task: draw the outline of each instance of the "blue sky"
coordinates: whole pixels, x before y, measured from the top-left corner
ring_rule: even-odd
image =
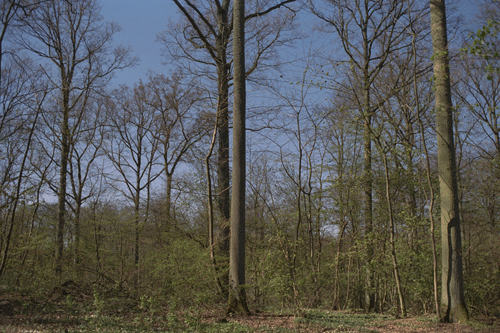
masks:
[[[119,24],[123,30],[117,34],[114,39],[115,43],[132,47],[132,53],[140,58],[140,63],[137,67],[125,70],[116,74],[115,83],[120,84],[124,83],[132,85],[140,79],[146,79],[148,70],[152,70],[165,73],[169,68],[162,64],[162,60],[161,51],[162,47],[160,43],[156,42],[156,35],[160,32],[166,30],[168,19],[174,19],[178,15],[177,8],[172,0],[101,0],[102,8],[102,14],[105,21],[113,21]],[[447,3],[456,4],[459,11],[470,18],[476,11],[475,4],[477,0],[454,0]]]
[[[140,58],[140,63],[137,67],[125,70],[117,74],[115,81],[117,83],[126,83],[131,85],[141,79],[145,80],[148,70],[154,70],[160,72],[164,72],[168,70],[167,66],[161,64],[161,44],[155,41],[158,33],[166,29],[168,19],[176,15],[177,11],[173,0],[101,0],[102,8],[101,13],[106,21],[112,21],[117,23],[122,27],[122,31],[116,34],[114,40],[116,44],[120,44],[132,47],[132,53]]]

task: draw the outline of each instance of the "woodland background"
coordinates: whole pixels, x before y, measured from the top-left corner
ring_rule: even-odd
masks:
[[[94,304],[113,298],[151,307],[155,304],[210,307],[225,302],[225,279],[228,267],[228,223],[230,154],[227,146],[231,131],[232,64],[230,20],[215,9],[217,1],[193,0],[197,11],[187,6],[158,37],[171,72],[151,72],[147,79],[130,85],[112,85],[114,73],[137,63],[130,48],[113,46],[112,37],[120,28],[101,17],[97,0],[37,1],[1,1],[0,67],[0,294],[16,293],[34,298],[49,298],[64,288],[90,290]],[[408,313],[434,313],[434,269],[439,272],[440,238],[431,40],[428,1],[365,0],[300,1],[247,1],[247,113],[246,292],[251,309],[305,308],[364,309],[398,314],[400,294]],[[450,6],[448,12],[456,155],[458,167],[466,303],[471,314],[500,316],[500,84],[498,44],[499,2],[482,0],[473,25],[466,24],[462,15]],[[365,124],[367,113],[370,117],[371,187],[367,187]],[[325,55],[320,49],[321,44],[337,44],[338,53]],[[372,194],[371,218],[367,220],[366,191]],[[394,265],[397,258],[400,286],[398,295]],[[313,22],[310,32],[302,20]],[[81,297],[70,293],[66,301]],[[225,109],[229,119],[220,118]]]

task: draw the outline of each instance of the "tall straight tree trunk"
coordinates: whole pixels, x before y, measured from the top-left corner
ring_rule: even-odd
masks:
[[[233,34],[234,74],[234,97],[233,120],[233,165],[232,180],[233,188],[232,192],[231,209],[230,265],[229,276],[229,293],[227,313],[238,313],[249,314],[246,298],[245,283],[245,184],[246,180],[245,119],[246,98],[245,77],[244,22],[244,0],[235,0],[233,7],[234,30]]]
[[[386,197],[388,209],[388,213],[390,222],[390,244],[391,254],[393,262],[393,267],[400,307],[402,317],[406,317],[406,308],[403,295],[399,271],[399,267],[397,259],[395,244],[395,228],[394,213],[390,188],[390,183],[389,168],[386,153],[387,155],[387,151],[383,151],[382,145],[378,139],[378,142],[383,161],[384,169],[384,173],[386,185]]]
[[[69,130],[69,111],[70,113],[69,104],[69,85],[64,74],[62,74],[63,90],[62,103],[63,117],[61,127],[61,147],[60,168],[59,172],[60,174],[60,178],[58,196],[58,216],[56,240],[56,255],[55,274],[57,279],[59,279],[62,273],[62,261],[64,245],[64,230],[66,218],[66,205],[67,183],[67,173],[70,147],[69,138],[70,135]]]
[[[172,187],[172,173],[166,172],[166,209],[165,207],[166,213],[165,211],[166,217],[166,226],[165,231],[169,232],[170,228],[170,227],[173,222],[172,220],[171,205],[172,197],[171,199]]]
[[[216,140],[217,125],[213,132],[212,139],[208,154],[205,157],[205,167],[207,179],[207,196],[208,218],[208,243],[210,255],[211,260],[215,275],[215,283],[217,287],[218,292],[222,295],[226,296],[228,287],[226,282],[226,286],[223,286],[224,282],[219,274],[219,270],[217,262],[215,255],[215,248],[214,225],[214,213],[212,197],[212,186],[210,166],[210,158],[212,155]],[[225,282],[229,281],[227,278]]]
[[[228,78],[229,74],[227,65],[224,60],[224,63],[218,65],[218,95],[217,123],[218,131],[218,150],[217,173],[217,181],[219,191],[217,195],[217,204],[222,217],[221,226],[221,241],[219,246],[219,250],[223,258],[221,262],[224,272],[227,267],[227,262],[229,255],[229,236],[230,230],[229,225],[230,221],[230,179],[229,156],[229,116],[228,103],[229,89]],[[223,289],[223,296],[227,298],[228,275],[224,274],[221,278]],[[223,58],[226,59],[225,49],[220,49],[224,54]]]
[[[230,189],[229,146],[229,72],[230,66],[227,60],[227,50],[228,40],[230,35],[229,18],[228,9],[229,5],[220,7],[217,14],[219,27],[219,34],[216,40],[217,56],[218,60],[217,65],[218,95],[217,117],[218,137],[218,168],[217,172],[219,193],[218,194],[218,205],[223,219],[222,224],[222,236],[221,251],[227,255],[229,251],[229,230],[230,208]]]
[[[219,248],[220,253],[227,258],[229,254],[229,237],[230,229],[228,223],[230,219],[230,179],[229,156],[229,114],[228,105],[231,62],[227,53],[229,47],[234,26],[230,11],[231,0],[207,1],[214,10],[205,12],[198,10],[195,2],[186,0],[172,0],[189,21],[189,25],[193,28],[202,49],[206,50],[208,55],[212,59],[217,71],[218,98],[217,113],[218,139],[218,151],[217,172],[218,182],[217,204],[222,217],[221,240]],[[295,2],[297,0],[284,0],[269,8],[246,16],[242,19],[251,20],[268,14],[289,3]],[[254,71],[260,59],[264,59],[261,55],[266,53],[279,38],[279,32],[272,42],[261,46],[258,57],[254,60],[248,74]],[[196,62],[205,64],[207,59],[188,58]],[[185,39],[190,45],[193,41],[192,37],[186,35]],[[228,276],[224,275],[221,279],[227,287]],[[222,263],[223,269],[228,266]],[[216,14],[216,19],[210,16]],[[223,292],[227,296],[227,289]]]
[[[375,308],[374,280],[373,271],[371,263],[373,255],[373,193],[372,160],[372,137],[371,124],[372,118],[370,100],[370,88],[369,79],[365,74],[364,91],[364,104],[363,108],[364,126],[364,132],[363,136],[364,144],[364,171],[363,175],[364,199],[365,238],[366,240],[366,261],[365,268],[366,272],[365,285],[365,310],[368,312]],[[368,67],[368,61],[366,61],[366,67]]]
[[[134,287],[137,287],[139,282],[139,267],[140,255],[139,251],[140,229],[140,197],[141,181],[141,177],[140,173],[141,167],[142,150],[140,146],[137,155],[137,161],[136,180],[134,198],[134,232],[135,236],[134,243],[134,270],[133,283]]]
[[[217,59],[218,100],[217,111],[218,148],[217,175],[219,193],[217,203],[222,218],[221,225],[221,240],[219,250],[222,256],[222,271],[226,271],[229,256],[230,216],[230,185],[229,146],[229,72],[230,66],[227,60],[227,50],[228,40],[231,34],[229,24],[229,15],[228,11],[229,5],[228,3],[218,10],[217,17],[218,15],[219,34],[216,39]],[[227,298],[229,279],[228,274],[224,273],[220,278],[223,296]]]
[[[80,244],[81,222],[81,206],[82,208],[81,196],[80,196],[74,201],[76,201],[75,208],[75,220],[74,224],[75,230],[74,232],[75,236],[74,257],[75,271],[77,275],[78,276],[79,276],[80,270]]]
[[[445,4],[445,0],[430,0],[431,16],[431,31],[433,46],[435,97],[438,156],[438,167],[440,191],[442,251],[442,289],[441,293],[442,321],[447,322],[457,322],[469,320],[465,301],[463,285],[462,260],[462,252],[459,209],[458,187],[453,128],[451,90]]]
[[[229,131],[228,98],[229,94],[228,81],[228,69],[226,64],[223,64],[218,67],[220,67],[219,81],[219,85],[218,89],[219,93],[218,110],[217,109],[218,115],[217,119],[218,123],[218,139],[219,143],[218,150],[218,173],[217,171],[219,193],[218,194],[218,206],[223,219],[223,229],[222,233],[223,239],[221,245],[222,252],[228,252],[229,246],[229,229],[228,225],[230,217],[230,188],[229,147]]]

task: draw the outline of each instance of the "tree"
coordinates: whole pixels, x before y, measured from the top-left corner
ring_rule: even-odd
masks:
[[[246,138],[245,134],[246,128],[246,111],[245,64],[245,4],[244,0],[235,0],[233,10],[234,29],[233,38],[234,74],[234,98],[233,121],[233,161],[232,182],[233,188],[231,206],[231,227],[230,250],[229,289],[228,309],[226,313],[233,313],[237,312],[248,314],[249,312],[246,300],[245,281],[245,225],[246,153]]]
[[[430,0],[431,14],[431,31],[433,48],[436,125],[437,137],[439,183],[440,190],[442,261],[441,320],[445,322],[458,322],[468,320],[468,314],[465,302],[463,283],[462,262],[462,249],[460,224],[458,187],[453,126],[453,112],[451,96],[451,82],[450,75],[446,17],[446,8],[444,0]]]
[[[497,239],[490,239],[491,235],[497,235],[500,203],[500,58],[499,51],[500,2],[492,0],[479,1],[479,13],[476,18],[484,24],[476,33],[471,33],[472,40],[468,40],[458,63],[458,84],[452,86],[452,93],[458,98],[457,107],[461,107],[456,117],[463,123],[471,123],[470,131],[464,138],[465,144],[472,149],[464,154],[462,168],[459,162],[459,183],[462,222],[461,228],[464,246],[464,278],[468,291],[468,300],[471,310],[477,301],[486,305],[479,312],[486,313],[488,308],[498,307],[498,297],[489,296],[499,294],[496,287],[491,287],[487,280],[483,280],[478,273],[479,269],[492,273],[492,268],[483,266],[487,263],[498,262],[498,255],[494,249],[498,247]],[[497,273],[489,276],[499,276],[500,271],[493,268]]]
[[[280,243],[288,268],[288,273],[290,284],[289,290],[294,302],[293,306],[298,310],[302,306],[305,299],[314,306],[320,305],[322,297],[320,280],[323,232],[324,226],[322,216],[324,172],[329,166],[325,162],[326,151],[322,145],[322,135],[323,125],[328,113],[316,105],[317,101],[313,97],[316,86],[309,84],[317,79],[317,72],[310,69],[313,65],[313,57],[309,53],[303,66],[307,69],[300,73],[301,77],[293,78],[297,83],[289,88],[275,87],[274,95],[282,101],[282,111],[288,117],[281,117],[283,131],[278,139],[272,140],[279,150],[279,162],[284,184],[288,183],[285,190],[294,202],[291,207],[287,206],[290,221],[284,222],[278,227],[283,234],[283,239]],[[300,251],[306,251],[309,262],[309,269],[299,269],[299,263],[303,257]],[[307,280],[305,291],[301,289],[301,281]],[[293,230],[286,238],[286,229]],[[307,245],[307,250],[303,250],[302,245]]]
[[[57,105],[51,110],[45,110],[47,114],[57,114],[57,124],[47,124],[58,133],[59,158],[58,212],[55,273],[58,278],[62,272],[62,261],[64,246],[64,232],[66,221],[67,180],[70,152],[86,111],[90,97],[108,83],[113,72],[133,64],[135,60],[128,57],[128,49],[119,47],[115,49],[108,48],[113,36],[120,28],[114,23],[103,24],[97,0],[48,0],[39,4],[28,19],[24,20],[18,39],[23,47],[42,59],[49,61],[43,65],[45,74],[51,83]]]
[[[159,146],[159,153],[163,156],[164,171],[166,179],[166,207],[165,211],[166,217],[166,228],[173,222],[172,217],[172,187],[173,175],[178,165],[185,159],[187,154],[192,147],[203,138],[207,131],[203,113],[197,111],[196,105],[202,98],[202,92],[196,85],[194,81],[186,83],[185,77],[178,73],[169,78],[161,74],[151,74],[149,81],[145,88],[149,91],[147,103],[154,107],[156,120],[153,131],[153,135],[157,138]]]
[[[500,114],[499,110],[500,104],[500,60],[498,40],[500,12],[500,2],[490,0],[485,2],[480,8],[479,20],[488,22],[486,26],[479,30],[474,38],[467,47],[462,49],[463,53],[458,63],[462,70],[459,79],[459,84],[454,87],[453,92],[458,98],[461,104],[477,119],[484,135],[478,135],[479,143],[474,146],[491,159],[500,157]],[[493,145],[493,150],[490,144],[485,144],[484,139],[488,139]]]
[[[374,251],[372,240],[374,235],[373,196],[372,149],[372,124],[379,108],[397,91],[406,84],[399,77],[395,78],[392,85],[385,89],[382,96],[374,94],[374,85],[393,55],[410,44],[408,29],[410,25],[408,14],[412,11],[422,13],[415,0],[408,3],[395,0],[376,1],[372,0],[325,0],[333,10],[323,10],[317,2],[308,1],[314,14],[318,17],[339,36],[342,47],[347,56],[347,60],[350,66],[350,76],[349,85],[342,88],[353,93],[364,127],[363,141],[364,149],[364,173],[363,177],[364,197],[364,217],[366,244],[366,258],[365,267],[366,271],[365,298],[364,308],[369,311],[375,309],[375,286],[373,261]],[[421,18],[419,13],[413,20]]]
[[[69,166],[68,170],[70,189],[68,196],[71,200],[66,200],[74,216],[74,262],[78,273],[79,269],[80,259],[81,219],[82,215],[82,207],[85,202],[96,194],[96,188],[101,180],[102,173],[96,168],[96,163],[103,155],[102,145],[104,140],[103,132],[105,113],[104,109],[105,103],[103,99],[94,99],[89,101],[87,106],[88,110],[82,120],[79,131],[74,133],[74,138],[70,150]]]
[[[232,77],[231,73],[232,55],[230,48],[233,29],[233,19],[231,19],[231,0],[204,0],[190,1],[173,0],[184,16],[184,22],[158,37],[164,43],[169,54],[173,60],[188,59],[187,68],[196,67],[195,75],[208,78],[217,82],[217,109],[216,114],[218,143],[217,180],[218,186],[217,201],[222,220],[221,245],[221,252],[227,255],[229,248],[230,188],[229,135],[230,118],[229,99]],[[245,23],[255,21],[255,28],[251,39],[255,45],[246,74],[249,75],[255,71],[258,65],[273,48],[280,44],[280,35],[283,29],[292,22],[292,18],[284,17],[260,24],[272,12],[297,0],[285,0],[262,3],[258,1],[252,2],[251,14],[245,16]]]
[[[127,200],[133,204],[134,247],[134,264],[136,271],[132,281],[135,286],[139,282],[140,238],[144,225],[148,221],[149,208],[151,196],[151,188],[154,181],[160,176],[162,171],[158,165],[159,156],[158,151],[158,138],[153,132],[156,120],[156,111],[149,103],[151,97],[146,85],[141,82],[132,89],[124,86],[115,91],[113,103],[108,106],[111,134],[105,151],[116,172],[109,172],[108,177],[115,188],[124,195]],[[123,184],[123,188],[118,185]]]
[[[479,20],[485,23],[475,34],[471,32],[468,37],[473,37],[469,44],[462,48],[463,52],[480,57],[481,58],[486,61],[486,65],[483,69],[485,70],[487,79],[492,79],[491,73],[500,72],[500,68],[498,65],[498,61],[500,58],[500,52],[498,48],[498,39],[500,31],[500,3],[495,0],[485,0],[479,2],[480,4]]]
[[[0,211],[6,210],[5,219],[0,225],[5,232],[2,233],[0,240],[0,278],[6,267],[9,253],[9,249],[13,233],[16,217],[17,208],[24,195],[32,190],[25,182],[25,178],[28,178],[28,172],[29,157],[31,153],[33,140],[41,111],[41,106],[48,92],[44,89],[39,90],[40,86],[36,87],[36,79],[26,91],[16,91],[22,96],[19,101],[18,97],[14,97],[11,103],[2,103],[2,106],[6,108],[9,112],[14,110],[9,108],[15,105],[15,112],[20,114],[14,121],[15,125],[7,123],[0,127],[0,134],[9,136],[0,138],[0,149],[5,155],[0,166]],[[20,77],[16,78],[24,83],[30,80],[26,72]],[[10,133],[3,133],[4,125]],[[3,118],[2,123],[7,119]],[[41,184],[44,181],[38,180]],[[39,77],[37,74],[33,77]],[[39,92],[39,98],[36,97]]]
[[[31,176],[29,172],[29,158],[31,152],[42,104],[48,92],[42,80],[40,71],[34,67],[31,58],[16,55],[16,47],[10,39],[15,34],[15,30],[23,19],[26,19],[33,7],[28,1],[21,6],[20,2],[15,0],[3,1],[0,5],[0,21],[1,25],[0,36],[0,154],[0,212],[3,216],[0,225],[0,277],[2,276],[7,265],[12,237],[14,233],[17,209],[23,198],[27,198],[26,194],[32,190],[25,180]],[[41,179],[33,188],[40,187],[42,183]]]

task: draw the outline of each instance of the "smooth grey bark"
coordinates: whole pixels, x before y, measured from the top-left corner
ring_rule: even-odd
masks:
[[[370,99],[370,86],[368,73],[364,73],[364,87],[363,92],[364,96],[363,107],[364,128],[363,135],[364,157],[363,173],[364,211],[366,245],[365,286],[365,310],[368,312],[375,308],[374,273],[372,267],[372,259],[374,254],[373,245],[373,184],[372,161],[372,139],[371,126],[373,115]],[[364,65],[368,68],[368,62],[365,58],[366,64]]]
[[[430,0],[431,16],[431,30],[433,49],[435,100],[438,158],[438,165],[440,196],[441,218],[442,258],[441,320],[445,322],[462,322],[468,320],[468,313],[465,303],[462,266],[462,250],[460,224],[458,187],[453,127],[453,118],[451,94],[451,84],[449,62],[449,55],[447,35],[445,0]]]
[[[246,138],[245,134],[246,100],[245,73],[245,4],[244,0],[234,0],[233,12],[234,27],[233,36],[234,86],[233,131],[233,157],[231,214],[230,262],[229,277],[229,293],[227,313],[238,313],[249,314],[249,311],[246,299],[245,282],[245,206],[246,202],[245,198],[246,178]]]

